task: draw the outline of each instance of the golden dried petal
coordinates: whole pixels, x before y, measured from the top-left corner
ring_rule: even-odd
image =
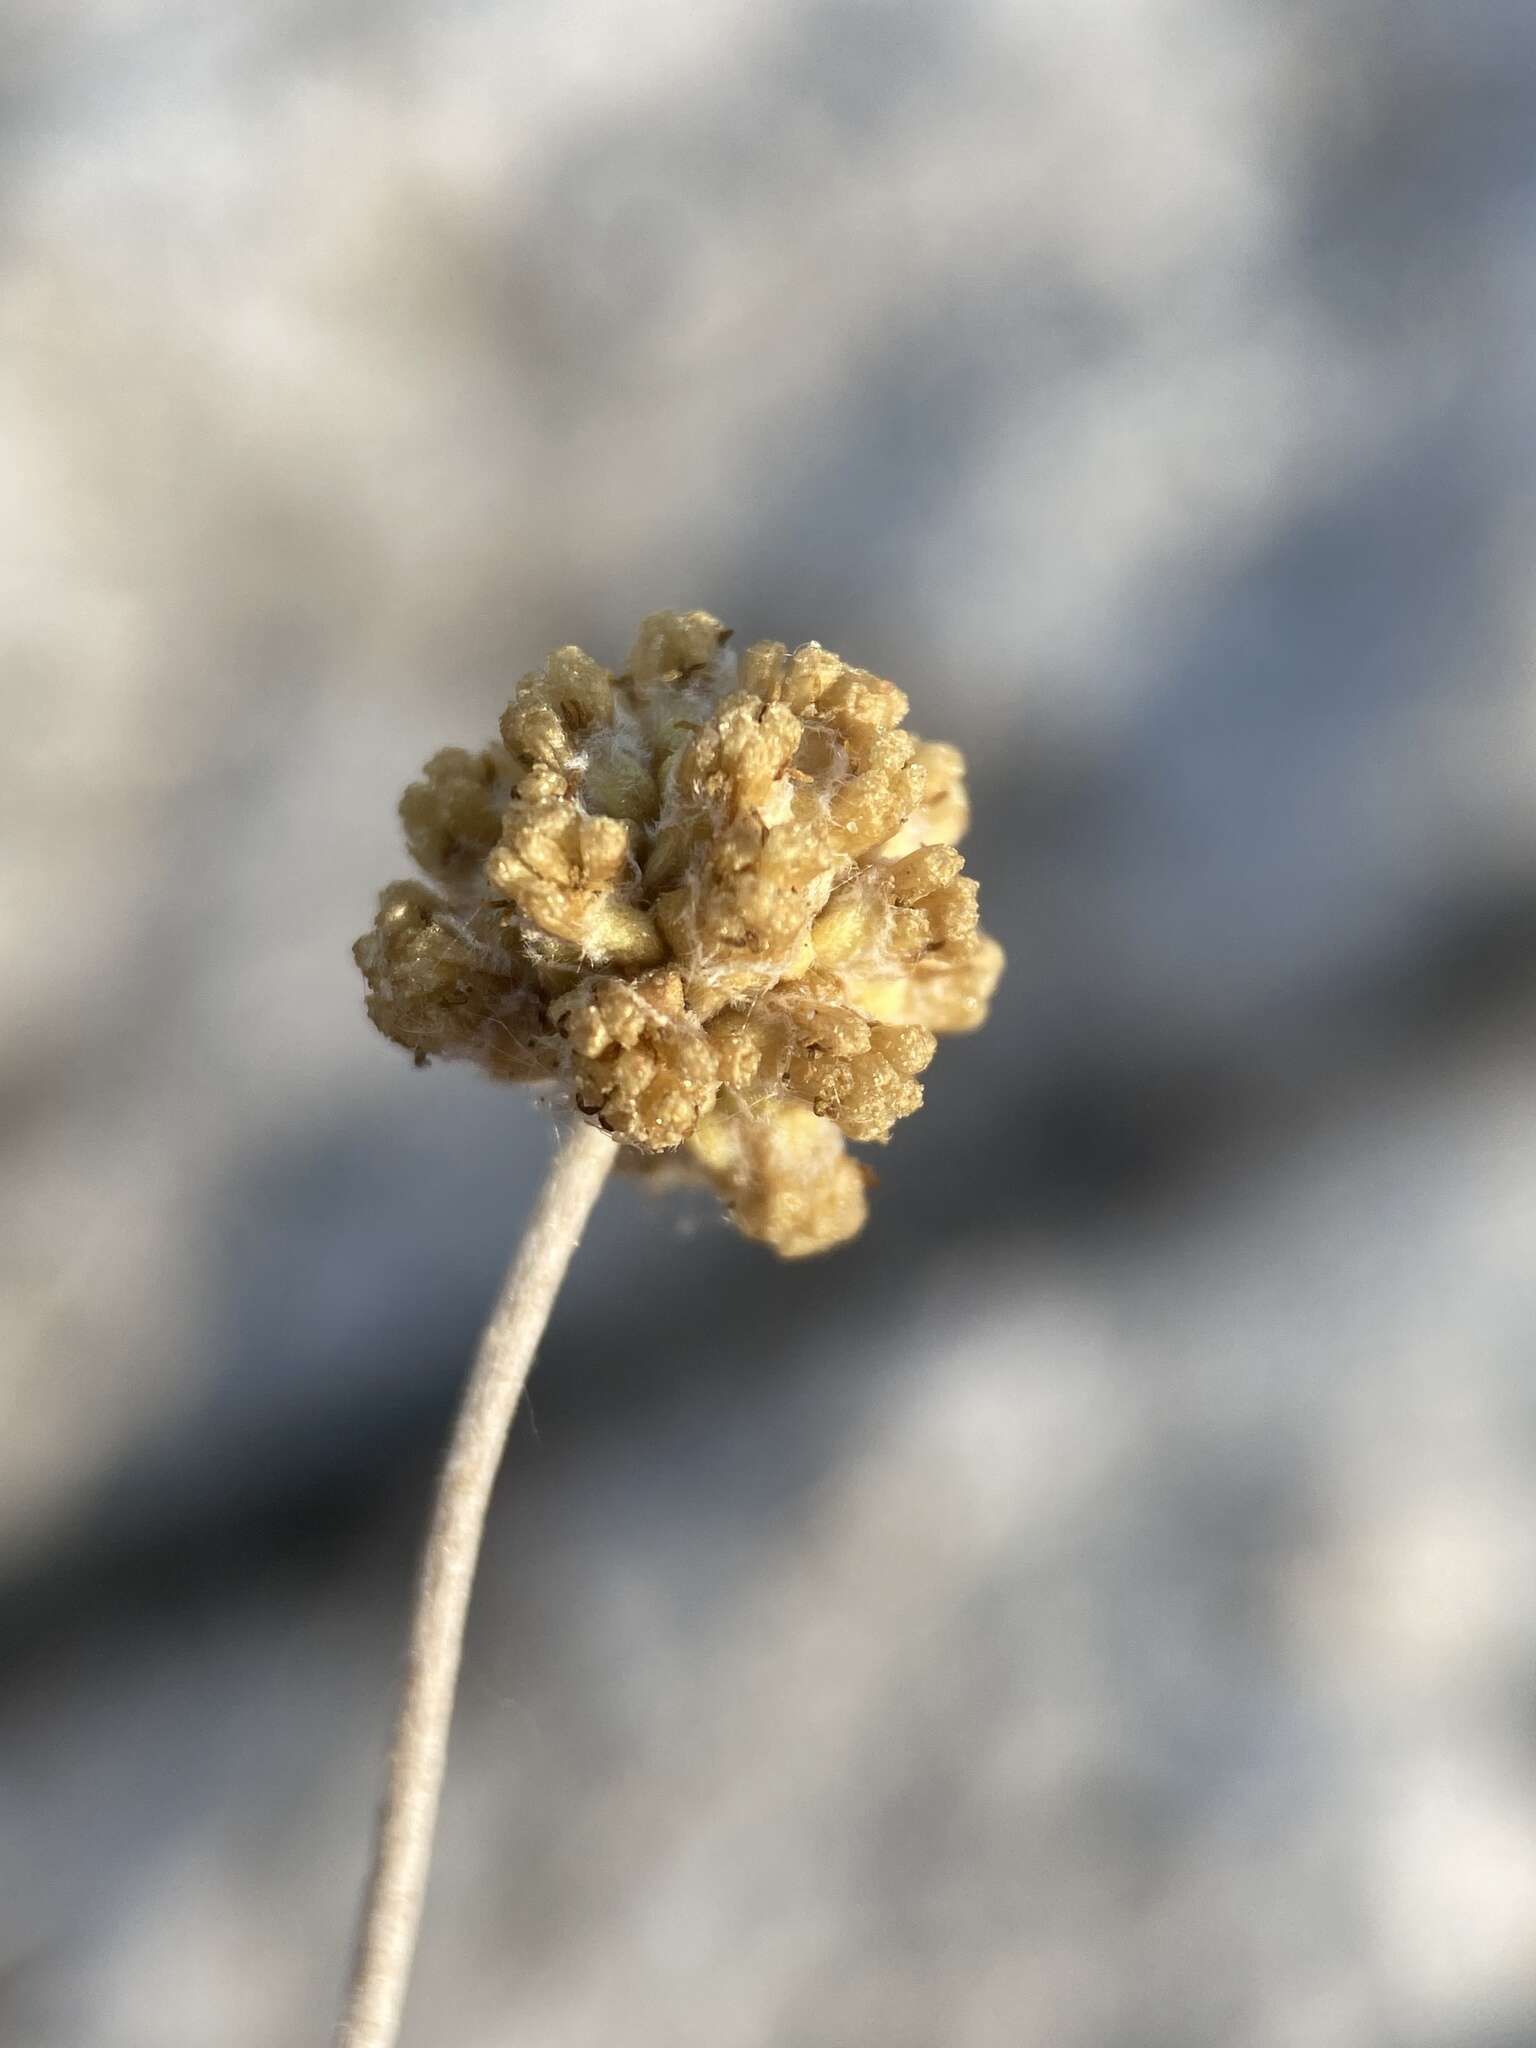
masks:
[[[807,1105],[791,1097],[774,1099],[756,1111],[714,1112],[702,1119],[689,1142],[689,1152],[727,1206],[742,1233],[770,1245],[784,1257],[798,1258],[826,1251],[856,1235],[866,1219],[865,1178],[835,1125],[817,1117]]]
[[[626,668],[629,677],[642,688],[686,676],[710,666],[730,633],[718,620],[701,610],[683,613],[664,611],[648,615],[642,622]]]
[[[498,839],[512,771],[510,759],[499,747],[473,754],[458,748],[441,749],[426,765],[422,780],[408,785],[398,807],[409,852],[425,872],[446,883],[459,884],[469,877]]]
[[[628,981],[612,977],[594,977],[551,1006],[551,1019],[569,1045],[576,1104],[622,1140],[646,1152],[670,1151],[682,1143],[714,1100],[718,1087],[718,1065],[707,1037],[686,1011],[680,977],[670,970],[659,970]]]

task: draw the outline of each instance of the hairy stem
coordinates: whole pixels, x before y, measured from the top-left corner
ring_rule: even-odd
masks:
[[[397,2039],[426,1885],[469,1598],[493,1482],[534,1354],[575,1247],[617,1154],[612,1139],[583,1122],[564,1136],[531,1220],[484,1333],[459,1409],[439,1485],[420,1573],[389,1769],[342,2036],[347,2048],[392,2048]]]

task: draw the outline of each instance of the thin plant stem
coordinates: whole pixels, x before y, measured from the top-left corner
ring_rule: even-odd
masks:
[[[395,2048],[426,1887],[469,1599],[492,1487],[530,1366],[573,1252],[617,1154],[611,1138],[580,1122],[562,1140],[532,1217],[481,1340],[460,1406],[440,1480],[417,1588],[387,1781],[341,2039],[348,2048]]]

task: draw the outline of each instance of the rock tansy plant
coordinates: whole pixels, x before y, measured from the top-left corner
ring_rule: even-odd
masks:
[[[439,1490],[413,1618],[406,1679],[344,2033],[349,2048],[389,2048],[396,2041],[427,1872],[471,1580],[492,1482],[535,1347],[581,1230],[615,1159],[687,1172],[712,1186],[741,1230],[790,1258],[825,1251],[856,1235],[866,1218],[865,1175],[846,1143],[882,1143],[918,1105],[938,1036],[980,1026],[1003,965],[1001,949],[978,928],[977,890],[956,849],[969,817],[959,752],[906,731],[907,698],[893,685],[819,647],[757,643],[735,661],[726,629],[705,612],[658,612],[644,620],[625,669],[615,674],[572,646],[520,681],[492,746],[437,753],[400,802],[408,849],[427,879],[392,883],[356,952],[374,1025],[418,1059],[469,1058],[498,1079],[544,1084],[574,1115],[476,1358]]]

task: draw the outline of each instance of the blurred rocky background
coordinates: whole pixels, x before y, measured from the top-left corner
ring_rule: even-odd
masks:
[[[463,2048],[1525,2048],[1536,2036],[1536,17],[1528,0],[783,0],[270,0],[10,0],[0,17],[0,1007],[0,2040],[9,2048],[260,2048],[332,2039],[426,1494],[459,1374],[550,1145],[535,1107],[450,1068],[420,1074],[365,1027],[348,947],[400,857],[393,800],[436,745],[488,737],[518,671],[571,638],[616,661],[645,609],[703,604],[750,636],[818,637],[911,690],[918,724],[972,755],[984,910],[1013,960],[992,1027],[940,1051],[926,1112],[897,1133],[866,1237],[827,1262],[783,1269],[693,1204],[611,1190],[556,1321],[496,1506],[407,2041]]]

